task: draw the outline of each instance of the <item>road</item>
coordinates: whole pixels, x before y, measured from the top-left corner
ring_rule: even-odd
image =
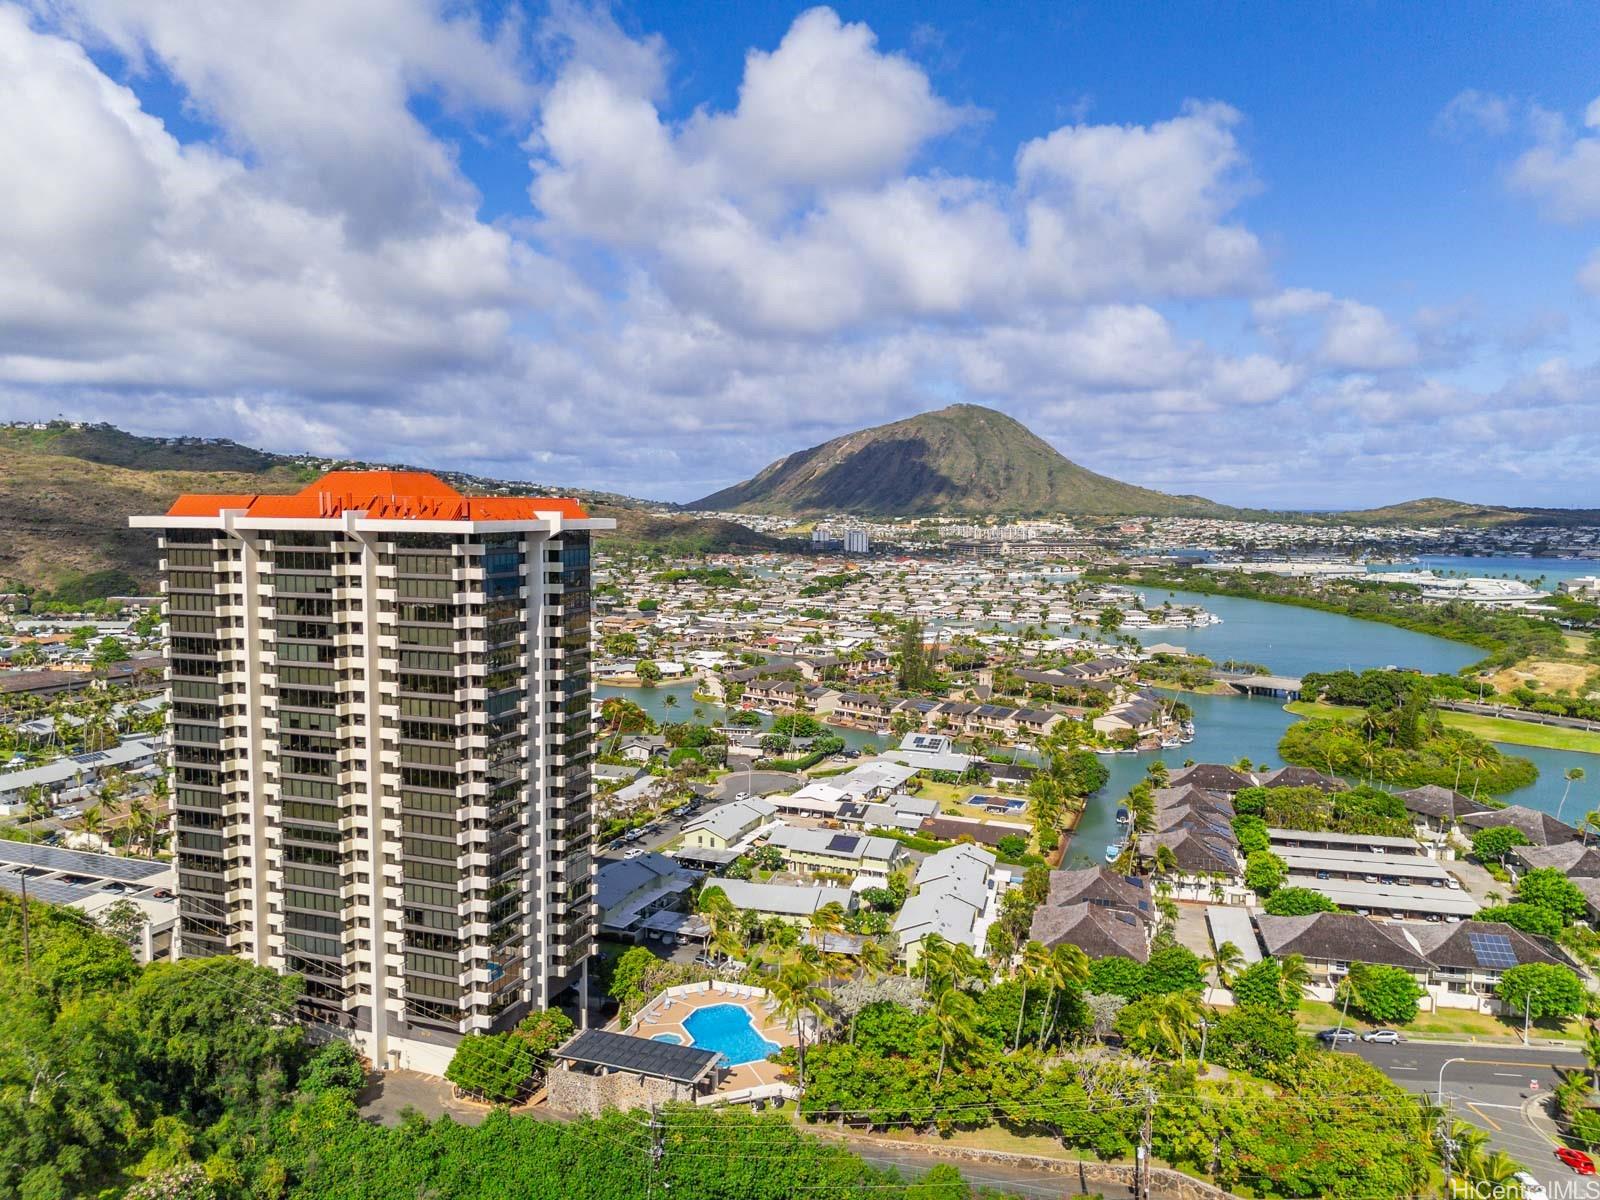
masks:
[[[1503,1149],[1548,1187],[1575,1177],[1553,1158],[1554,1146],[1546,1133],[1532,1125],[1522,1110],[1528,1099],[1551,1093],[1559,1082],[1556,1067],[1584,1067],[1584,1056],[1576,1049],[1491,1045],[1472,1045],[1411,1042],[1390,1046],[1357,1042],[1352,1051],[1378,1068],[1393,1081],[1414,1092],[1435,1096],[1443,1067],[1445,1098],[1457,1116],[1490,1133],[1490,1148]]]
[[[930,1154],[914,1147],[903,1149],[840,1139],[854,1153],[874,1166],[895,1168],[908,1177],[920,1177],[941,1161],[955,1165],[970,1186],[997,1190],[1011,1195],[1055,1199],[1085,1194],[1076,1173],[1037,1170],[997,1163],[960,1161]],[[1112,1200],[1124,1200],[1132,1194],[1127,1188],[1099,1186],[1093,1191]],[[1162,1191],[1156,1187],[1155,1194],[1160,1197]]]

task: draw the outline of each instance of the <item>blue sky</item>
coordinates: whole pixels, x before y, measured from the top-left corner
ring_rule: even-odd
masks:
[[[693,499],[825,437],[961,399],[1009,411],[1085,466],[1151,486],[1249,504],[1309,507],[1378,505],[1432,493],[1498,503],[1593,505],[1600,440],[1600,11],[1591,6],[956,4],[546,6],[386,0],[193,7],[145,0],[0,1],[0,105],[28,119],[0,123],[1,208],[17,215],[0,233],[0,417],[102,417],[145,432],[218,434],[286,451],[310,448],[678,500]]]

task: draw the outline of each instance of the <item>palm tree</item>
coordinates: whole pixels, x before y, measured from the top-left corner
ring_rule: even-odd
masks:
[[[1586,846],[1590,831],[1600,832],[1600,810],[1592,810],[1586,814],[1581,826],[1582,832],[1582,843]]]
[[[1019,1047],[1029,985],[1032,980],[1045,981],[1053,972],[1054,963],[1049,951],[1039,941],[1031,940],[1024,947],[1016,974],[1021,986],[1021,996],[1013,1042],[1013,1052]]]
[[[1154,858],[1155,869],[1158,874],[1171,875],[1177,871],[1177,861],[1175,852],[1169,845],[1163,844],[1156,847]]]
[[[935,1029],[939,1038],[941,1051],[935,1086],[939,1086],[951,1046],[966,1044],[975,1035],[976,1005],[968,994],[954,986],[946,986],[936,996],[931,1011]]]
[[[1049,1023],[1046,1027],[1042,1014],[1040,1040],[1041,1047],[1046,1043],[1055,1023],[1060,989],[1070,985],[1082,988],[1087,985],[1090,977],[1090,961],[1086,952],[1080,946],[1064,943],[1055,948],[1052,958],[1052,971],[1049,977],[1051,988],[1048,999]]]
[[[1186,1061],[1186,1049],[1190,1041],[1195,1039],[1198,1033],[1201,1015],[1197,999],[1192,993],[1175,992],[1161,995],[1153,1004],[1156,1027],[1162,1040],[1169,1049],[1176,1048],[1182,1061]]]
[[[843,906],[838,901],[831,901],[815,910],[811,918],[810,927],[813,943],[820,947],[827,936],[838,933],[842,930],[845,914]]]
[[[104,818],[100,805],[94,805],[85,810],[81,819],[83,831],[88,834],[99,836],[104,828]]]
[[[1591,1087],[1600,1088],[1600,1028],[1591,1025],[1585,1032],[1583,1049],[1587,1065],[1591,1073]]]
[[[1515,1176],[1522,1169],[1520,1164],[1503,1150],[1496,1149],[1485,1158],[1480,1156],[1480,1162],[1477,1170],[1472,1174],[1475,1180],[1490,1187],[1492,1195],[1504,1195],[1511,1194],[1507,1186],[1513,1184]]]
[[[1230,979],[1244,964],[1242,951],[1234,942],[1225,940],[1217,946],[1214,955],[1202,961],[1202,967],[1215,970],[1219,986],[1226,987],[1230,986]]]
[[[1434,1138],[1435,1148],[1441,1159],[1441,1165],[1447,1165],[1457,1173],[1467,1177],[1475,1176],[1482,1166],[1484,1149],[1488,1141],[1488,1132],[1457,1118],[1452,1122],[1446,1135],[1441,1138],[1436,1131]],[[1437,1131],[1443,1124],[1433,1120],[1428,1127]]]
[[[1367,964],[1359,961],[1355,961],[1350,963],[1344,978],[1336,989],[1336,996],[1342,992],[1343,998],[1339,1027],[1343,1027],[1345,1019],[1352,1002],[1359,1011],[1365,1006],[1365,989],[1369,977]]]
[[[870,979],[887,975],[894,969],[895,959],[884,943],[875,938],[865,939],[856,957],[856,964],[862,979]]]
[[[921,940],[919,954],[921,962],[924,993],[928,990],[930,979],[937,980],[943,978],[949,969],[950,955],[950,943],[938,933],[931,933]]]
[[[1280,984],[1284,995],[1293,999],[1298,1004],[1311,980],[1311,973],[1302,954],[1292,953],[1279,960]]]
[[[786,964],[768,984],[768,991],[776,1002],[778,1015],[794,1026],[797,1036],[798,1070],[798,1083],[803,1091],[805,1081],[806,1017],[811,1016],[821,1017],[823,1013],[822,995],[817,986],[817,975],[809,965],[797,961]]]
[[[1558,804],[1556,819],[1560,819],[1562,809],[1570,792],[1573,783],[1583,780],[1586,774],[1583,767],[1574,766],[1566,769],[1564,773],[1565,786],[1561,800]]]

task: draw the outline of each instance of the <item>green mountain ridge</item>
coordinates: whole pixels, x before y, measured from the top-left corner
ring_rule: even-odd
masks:
[[[1114,480],[1077,465],[1010,416],[982,406],[960,404],[852,433],[782,458],[748,480],[686,505],[691,509],[797,515],[832,512],[904,516],[954,514],[1232,515],[1238,511],[1200,497],[1171,495]]]
[[[128,528],[129,515],[163,511],[177,495],[188,492],[291,493],[328,469],[406,466],[271,453],[223,439],[141,437],[107,425],[57,421],[0,426],[0,590],[41,589],[77,599],[148,591],[156,584],[157,548],[154,532]],[[575,496],[596,515],[616,519],[617,531],[601,535],[617,548],[687,554],[778,549],[796,546],[728,520],[702,520],[658,511],[662,506],[612,493],[498,480],[446,471],[433,472],[469,494],[543,493]]]

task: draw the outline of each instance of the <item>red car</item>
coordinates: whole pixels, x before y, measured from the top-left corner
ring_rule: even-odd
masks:
[[[1555,1150],[1555,1156],[1564,1164],[1580,1175],[1596,1175],[1596,1166],[1594,1160],[1586,1152],[1566,1147],[1560,1147]]]

